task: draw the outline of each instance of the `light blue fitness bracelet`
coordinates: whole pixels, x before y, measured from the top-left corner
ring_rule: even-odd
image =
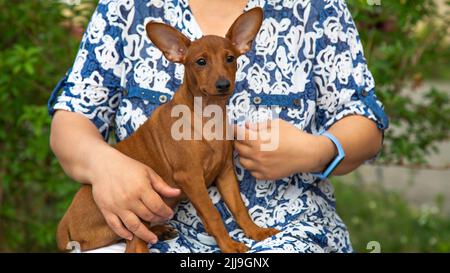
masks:
[[[330,133],[325,131],[320,134],[326,137],[332,141],[336,147],[338,152],[337,156],[331,162],[325,169],[322,173],[313,173],[313,175],[317,176],[321,180],[325,180],[336,168],[342,161],[345,157],[345,153],[339,141],[335,136]]]

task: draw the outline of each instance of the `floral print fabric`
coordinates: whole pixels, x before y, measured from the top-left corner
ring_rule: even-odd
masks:
[[[340,119],[348,115],[361,115],[370,118],[383,130],[389,125],[381,104],[375,96],[375,83],[366,63],[357,30],[344,0],[249,0],[246,10],[259,5],[264,9],[264,21],[250,52],[239,58],[235,93],[229,101],[229,118],[236,120],[258,121],[273,117],[274,113],[302,130],[315,134],[327,129]],[[163,101],[160,96],[170,99],[182,83],[184,67],[180,65],[168,62],[159,50],[149,40],[145,32],[145,23],[155,20],[172,25],[192,40],[200,38],[203,34],[192,13],[187,0],[101,0],[86,31],[73,66],[55,90],[49,101],[50,114],[59,109],[81,113],[94,123],[106,140],[113,130],[118,141],[123,140],[137,129]],[[245,242],[250,248],[250,252],[351,252],[352,248],[346,227],[336,212],[332,186],[328,180],[320,181],[310,173],[300,173],[275,181],[257,181],[239,163],[238,155],[234,154],[234,159],[242,195],[253,219],[258,225],[276,227],[282,232],[259,243],[247,239],[237,225],[214,186],[209,189],[210,197],[220,212],[232,237]],[[179,230],[179,236],[173,240],[160,242],[150,247],[153,252],[215,252],[219,251],[214,239],[205,232],[203,225],[190,202],[182,202],[178,206],[171,224]]]

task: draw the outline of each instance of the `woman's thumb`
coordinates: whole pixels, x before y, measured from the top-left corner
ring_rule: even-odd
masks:
[[[151,172],[150,178],[153,189],[161,195],[165,196],[166,197],[174,197],[178,196],[181,192],[181,190],[177,188],[170,187],[160,176],[153,172]]]

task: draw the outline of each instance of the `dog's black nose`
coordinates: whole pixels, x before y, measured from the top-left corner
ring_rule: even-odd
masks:
[[[229,80],[225,79],[219,79],[216,83],[216,89],[220,92],[225,92],[229,91],[230,86],[231,84]]]

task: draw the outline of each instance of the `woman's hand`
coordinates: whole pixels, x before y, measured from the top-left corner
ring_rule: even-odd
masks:
[[[93,158],[89,159],[91,168],[88,173],[92,185],[94,200],[104,216],[108,224],[113,230],[117,234],[123,238],[131,240],[134,234],[145,241],[153,243],[157,243],[157,236],[147,229],[140,219],[150,222],[161,222],[170,219],[173,215],[172,209],[166,205],[160,196],[170,197],[174,197],[180,194],[180,190],[169,187],[151,168],[135,160],[130,158],[111,147],[101,146],[98,152],[92,153]]]
[[[325,167],[333,158],[336,154],[336,149],[334,145],[328,138],[321,136],[317,136],[304,132],[285,121],[280,119],[269,121],[265,127],[265,123],[255,124],[248,124],[244,127],[234,126],[235,136],[238,136],[234,143],[236,149],[240,157],[240,162],[243,167],[250,171],[253,176],[258,179],[278,179],[300,172],[311,172],[322,171]]]
[[[180,194],[180,190],[171,188],[151,169],[145,165],[126,156],[106,143],[93,123],[81,114],[59,110],[53,116],[50,143],[51,147],[65,172],[76,181],[85,184],[91,184],[93,188],[93,196],[97,205],[103,214],[109,226],[120,236],[126,239],[132,239],[133,234],[146,241],[153,243],[157,242],[157,237],[142,224],[141,219],[151,222],[164,221],[172,217],[173,211],[163,201],[160,196],[174,197]]]

